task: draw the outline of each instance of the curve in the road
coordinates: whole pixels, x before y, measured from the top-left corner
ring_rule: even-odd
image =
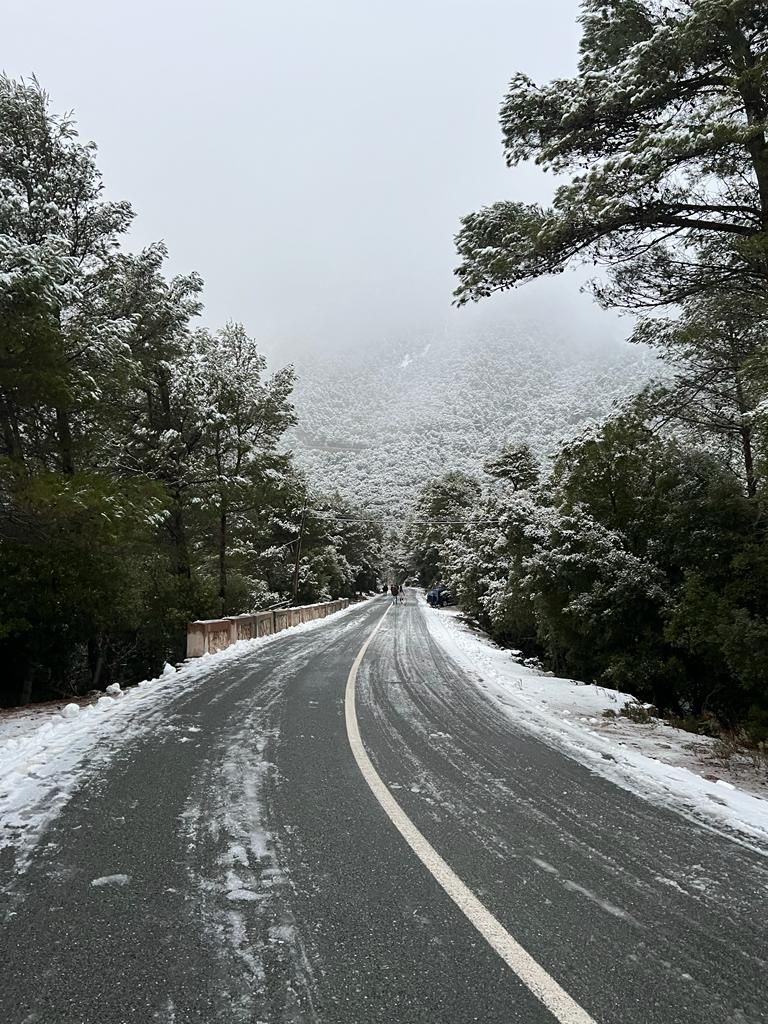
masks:
[[[623,790],[547,745],[498,706],[477,676],[455,663],[430,634],[426,604],[411,599],[382,617],[383,601],[366,602],[311,632],[285,633],[238,661],[213,661],[205,678],[142,711],[139,722],[89,756],[20,871],[0,857],[0,1019],[3,1024],[508,1024],[552,1024],[553,1013],[490,946],[423,859],[416,856],[362,775],[347,736],[344,695],[352,664],[357,663],[355,719],[367,758],[404,815],[494,919],[598,1024],[765,1024],[768,933],[762,908],[768,891],[768,870],[763,857]]]
[[[345,695],[345,719],[348,738],[354,757],[362,775],[384,811],[415,854],[446,893],[497,954],[556,1019],[561,1024],[597,1024],[594,1020],[512,936],[450,867],[410,819],[392,795],[374,767],[365,749],[358,725],[356,709],[356,685],[359,669],[367,651],[383,624],[388,608],[361,647],[348,676]]]

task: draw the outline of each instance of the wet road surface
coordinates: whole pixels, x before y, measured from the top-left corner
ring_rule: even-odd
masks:
[[[345,686],[354,660],[388,606],[379,598],[305,633],[286,634],[165,702],[142,735],[129,735],[83,772],[79,787],[44,832],[26,871],[18,875],[10,858],[0,859],[0,1020],[9,1024],[122,1024],[128,1022],[395,1024],[549,1024],[556,1019],[496,954],[408,846],[373,796],[350,750],[344,715]],[[591,1019],[601,1024],[755,1024],[768,1019],[768,861],[758,853],[639,799],[543,744],[504,714],[431,639],[424,620],[432,612],[412,596],[406,605],[390,607],[361,664],[356,688],[361,737],[375,769],[408,818],[488,910]]]

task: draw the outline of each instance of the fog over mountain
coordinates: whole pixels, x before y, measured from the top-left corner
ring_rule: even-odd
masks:
[[[571,337],[565,325],[542,313],[539,319],[532,316],[513,318],[469,317],[440,333],[389,339],[374,350],[362,347],[344,354],[307,352],[296,357],[298,383],[295,395],[299,424],[290,437],[299,462],[314,482],[326,490],[333,490],[394,522],[411,508],[424,481],[454,468],[478,475],[484,461],[506,442],[527,440],[543,464],[547,464],[560,441],[609,413],[613,407],[636,391],[657,368],[648,351],[598,335]]]
[[[128,6],[91,0],[28,0],[3,12],[4,69],[13,76],[36,74],[51,94],[54,110],[75,110],[82,136],[96,140],[109,197],[130,200],[138,214],[129,240],[136,249],[160,238],[168,243],[171,272],[199,271],[205,280],[205,322],[213,327],[238,319],[262,343],[291,357],[296,350],[378,346],[385,338],[415,332],[440,332],[450,307],[456,257],[452,240],[462,215],[505,196],[526,201],[546,201],[555,183],[533,166],[509,171],[503,161],[497,111],[511,75],[521,69],[540,81],[574,70],[579,32],[577,0],[541,0],[535,5],[496,0],[359,0],[197,3],[138,0]],[[567,277],[549,284],[561,302],[577,294],[578,282]]]
[[[92,0],[34,0],[8,10],[4,25],[8,74],[39,76],[57,109],[74,108],[83,137],[96,139],[108,197],[129,198],[137,213],[128,241],[136,250],[161,237],[168,244],[170,273],[200,272],[205,282],[203,323],[216,329],[228,320],[241,321],[276,367],[294,361],[299,377],[295,403],[302,423],[291,439],[303,465],[318,482],[372,502],[381,491],[403,501],[419,480],[453,463],[468,469],[506,438],[526,436],[543,456],[576,423],[601,415],[645,373],[644,356],[621,347],[628,326],[579,293],[585,279],[569,273],[463,311],[452,308],[454,236],[463,215],[501,197],[546,203],[557,182],[532,165],[508,170],[502,152],[497,110],[511,75],[521,70],[542,81],[574,71],[578,49],[577,0],[544,0],[533,6],[503,0],[392,0],[266,3],[225,0],[216,6],[137,0],[129,9]]]

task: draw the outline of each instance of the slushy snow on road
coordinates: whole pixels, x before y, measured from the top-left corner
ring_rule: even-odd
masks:
[[[715,741],[678,730],[657,719],[649,725],[637,725],[624,718],[604,718],[604,711],[618,712],[626,702],[636,703],[634,696],[573,680],[553,677],[515,662],[510,651],[498,647],[487,636],[468,627],[458,611],[425,609],[430,633],[450,657],[460,665],[479,688],[500,705],[517,727],[530,733],[623,788],[725,834],[768,849],[768,785],[754,773],[745,783],[716,777],[726,772],[707,771],[697,753]]]
[[[154,729],[161,729],[173,698],[193,687],[212,680],[234,662],[251,656],[256,650],[287,636],[340,625],[359,606],[353,605],[331,617],[292,627],[274,635],[239,642],[221,652],[185,662],[178,671],[167,664],[160,676],[124,691],[115,684],[94,702],[83,706],[71,702],[62,708],[48,707],[43,711],[30,708],[0,716],[0,850],[11,846],[16,852],[16,866],[22,871],[45,825],[57,815],[79,785],[84,771],[108,771],[112,757],[124,744]]]

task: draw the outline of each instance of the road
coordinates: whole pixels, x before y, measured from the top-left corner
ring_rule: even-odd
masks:
[[[412,597],[406,605],[387,608],[383,598],[367,603],[309,633],[288,633],[169,700],[150,728],[94,758],[79,788],[49,825],[23,875],[0,861],[3,925],[0,935],[0,1019],[6,1024],[230,1024],[368,1024],[553,1024],[754,1024],[768,1020],[768,864],[762,855],[639,799],[538,741],[500,712],[432,640],[425,626],[426,608]],[[371,770],[405,822],[487,915],[481,922],[446,893],[444,877],[416,854],[372,790],[350,745],[344,700],[353,663],[368,640],[354,683],[358,729]],[[489,919],[554,995],[549,1007],[532,989],[530,971],[516,972],[487,940]]]

